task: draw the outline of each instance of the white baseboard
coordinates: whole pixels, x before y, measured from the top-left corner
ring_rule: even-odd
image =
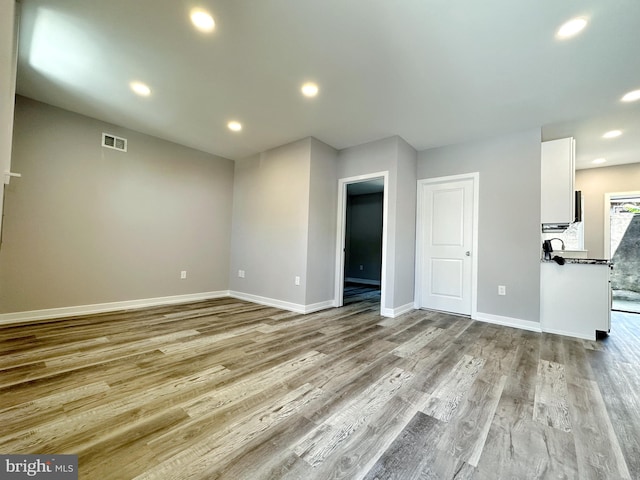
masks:
[[[393,318],[408,312],[414,309],[414,303],[412,302],[402,306],[393,308],[381,308],[381,313],[380,311],[381,316]]]
[[[229,296],[229,291],[215,291],[211,292],[206,292],[153,298],[85,305],[37,310],[0,314],[0,325],[31,322],[46,319],[50,319],[99,313],[156,306],[190,302],[224,297]]]
[[[382,281],[378,280],[364,279],[360,278],[350,277],[348,277],[344,280],[347,282],[369,285],[380,286]]]
[[[540,323],[509,317],[477,312],[473,319],[489,323],[501,325],[516,328],[537,332],[542,332]]]
[[[545,328],[542,330],[544,333],[548,333],[566,336],[588,340],[595,341],[596,339],[595,328],[592,335],[585,334],[581,332],[570,332],[561,330]]]
[[[315,303],[315,304],[306,305],[305,307],[305,311],[302,313],[311,313],[323,310],[334,307],[334,301],[332,300],[327,300],[327,301]]]
[[[282,309],[298,313],[306,314],[329,308],[334,307],[334,300],[329,300],[308,305],[298,304],[256,295],[234,291],[230,291],[229,294],[231,297],[263,305]]]

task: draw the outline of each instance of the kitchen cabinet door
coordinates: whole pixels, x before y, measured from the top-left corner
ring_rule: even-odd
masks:
[[[575,155],[575,141],[572,137],[542,142],[541,153],[541,224],[563,224],[573,222],[575,218],[574,201]]]
[[[2,228],[2,218],[4,193],[5,184],[8,184],[10,179],[13,123],[14,114],[17,55],[17,4],[13,0],[0,3],[0,233]]]
[[[541,328],[545,332],[592,340],[596,340],[596,331],[608,332],[610,328],[610,265],[567,264],[561,266],[553,262],[542,262],[541,267],[541,302],[540,306]]]

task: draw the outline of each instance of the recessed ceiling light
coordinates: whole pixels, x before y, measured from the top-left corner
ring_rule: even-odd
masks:
[[[137,94],[141,96],[149,96],[151,92],[151,91],[150,87],[145,84],[141,82],[140,82],[135,81],[130,83],[130,88]]]
[[[570,20],[563,24],[558,30],[556,34],[556,38],[564,39],[569,38],[577,34],[585,28],[587,24],[587,19],[583,17],[579,17]]]
[[[302,93],[307,97],[315,97],[318,93],[319,90],[317,84],[310,82],[303,84],[301,88]]]
[[[593,164],[601,164],[606,162],[606,159],[604,158],[597,158],[592,161]]]
[[[213,18],[207,11],[200,9],[195,9],[191,11],[190,17],[193,24],[198,30],[205,32],[211,32],[215,27],[215,22]]]
[[[235,132],[238,132],[242,130],[242,124],[236,121],[229,121],[227,125],[229,129]]]
[[[622,133],[622,131],[618,130],[613,130],[606,132],[602,137],[606,139],[610,139],[615,138],[621,135]]]
[[[624,102],[631,102],[636,101],[640,99],[640,90],[635,90],[625,94],[621,99]]]

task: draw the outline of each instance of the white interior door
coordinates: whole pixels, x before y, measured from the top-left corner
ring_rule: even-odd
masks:
[[[472,259],[473,253],[474,178],[421,184],[420,194],[421,236],[420,240],[422,248],[420,271],[421,276],[419,297],[420,307],[468,315],[471,315],[472,297]]]

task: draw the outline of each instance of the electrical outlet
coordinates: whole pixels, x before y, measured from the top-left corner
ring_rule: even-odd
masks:
[[[363,265],[359,265],[359,270],[362,271],[363,271],[364,267]]]
[[[298,286],[300,285],[300,278],[301,277],[297,276],[295,278],[295,285]]]
[[[187,277],[187,271],[183,271],[185,270],[181,271],[180,275],[180,279],[186,279]]]
[[[506,296],[506,286],[502,285],[499,285],[498,288],[498,295],[504,296],[505,294]]]
[[[245,278],[245,271],[243,270],[238,270],[238,277],[241,278]]]

